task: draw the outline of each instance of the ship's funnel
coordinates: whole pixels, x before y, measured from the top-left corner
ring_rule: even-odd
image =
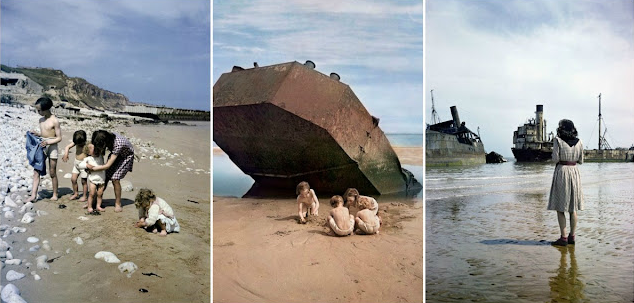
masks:
[[[461,124],[461,123],[458,112],[456,106],[451,106],[450,108],[452,117],[454,122],[454,126],[457,128],[459,128]]]
[[[536,133],[537,141],[544,141],[544,128],[543,109],[543,105],[536,105]]]

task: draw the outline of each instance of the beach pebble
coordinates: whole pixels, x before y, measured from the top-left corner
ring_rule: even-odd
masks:
[[[138,269],[138,266],[132,262],[126,262],[119,265],[118,268],[119,269],[121,273],[123,273],[127,272],[127,277],[130,278],[133,273]]]
[[[21,233],[26,232],[27,229],[24,227],[14,227],[10,229],[15,233],[19,233],[19,232]]]
[[[32,271],[31,274],[34,278],[35,281],[36,279],[36,281],[41,279],[41,277],[35,272],[37,271]]]
[[[83,241],[80,237],[77,237],[73,239],[78,245],[83,245],[84,242]]]
[[[10,282],[13,281],[18,280],[24,277],[26,275],[13,270],[9,270],[6,275],[6,280]]]
[[[10,207],[17,208],[18,206],[10,196],[6,196],[4,201],[4,205]]]
[[[13,219],[15,216],[13,211],[11,210],[4,212],[4,217],[7,219]]]
[[[10,265],[19,265],[23,262],[22,261],[21,259],[10,259],[12,260],[7,260],[6,259],[5,264]]]
[[[77,219],[84,221],[86,221],[90,219],[84,216],[79,216]]]
[[[65,179],[70,179],[72,176],[72,174],[70,173],[68,173],[63,176]]]
[[[35,243],[39,242],[39,239],[35,237],[28,237],[27,240],[29,243]]]
[[[10,249],[11,249],[11,247],[8,242],[4,241],[1,238],[0,241],[0,251],[6,251]]]
[[[48,263],[45,262],[48,260],[46,255],[42,255],[36,258],[37,269],[41,270],[44,269],[49,269],[50,267]]]
[[[48,241],[46,240],[45,239],[42,243],[42,249],[47,250],[45,251],[50,251],[51,249],[51,248]]]
[[[21,220],[21,222],[26,224],[30,223],[34,221],[34,217],[33,217],[32,213],[25,213]]]
[[[19,211],[20,213],[24,213],[33,209],[33,205],[35,205],[31,202],[28,202],[22,206]]]
[[[131,182],[126,180],[120,180],[121,187],[123,191],[128,192],[130,192],[134,190],[134,188]]]
[[[6,224],[2,224],[1,226],[0,224],[0,231],[3,231],[11,228],[10,226]]]
[[[14,285],[10,283],[3,287],[2,286],[2,290],[0,293],[1,300],[7,303],[26,303],[26,301],[20,296],[20,292],[18,288]]]
[[[10,251],[6,251],[5,256],[6,259],[9,260],[13,259],[13,256],[11,252]]]
[[[40,248],[40,246],[38,245],[34,245],[36,246],[32,246],[29,250],[31,252],[35,252],[39,250]]]
[[[113,253],[105,251],[101,251],[97,253],[96,253],[94,257],[97,259],[102,259],[108,263],[119,263],[121,262]]]

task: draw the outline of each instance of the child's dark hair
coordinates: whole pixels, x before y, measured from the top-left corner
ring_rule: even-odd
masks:
[[[358,199],[359,193],[357,189],[355,188],[347,188],[343,196],[344,200],[344,206],[348,207],[348,197],[354,197],[354,199],[353,203],[356,203],[357,199]]]
[[[340,204],[343,204],[344,202],[343,198],[337,194],[330,199],[330,204],[332,207],[336,207]]]
[[[86,142],[86,138],[87,136],[85,131],[83,130],[78,130],[73,133],[73,143],[76,145],[84,145]]]
[[[135,198],[135,204],[136,208],[139,208],[148,209],[153,201],[154,201],[156,197],[153,191],[152,190],[145,188],[141,188],[143,189],[140,189]]]
[[[91,141],[94,146],[96,154],[103,155],[105,152],[106,148],[112,150],[114,145],[115,135],[111,133],[104,130],[98,130],[94,132],[93,131]]]
[[[296,188],[296,194],[299,195],[302,190],[306,189],[310,189],[308,182],[304,181],[303,181],[299,183]]]
[[[48,97],[40,97],[35,103],[35,105],[39,105],[41,110],[43,110],[43,111],[51,109],[53,107],[53,103],[51,99]]]

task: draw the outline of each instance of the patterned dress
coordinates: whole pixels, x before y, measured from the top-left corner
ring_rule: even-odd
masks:
[[[547,209],[562,212],[573,212],[577,210],[583,210],[583,194],[581,190],[581,180],[579,170],[577,165],[567,165],[557,164],[554,171],[550,193],[549,201]],[[570,162],[583,163],[583,146],[580,139],[578,143],[571,147],[563,140],[557,137],[554,142],[552,158],[555,163],[561,161]]]
[[[106,174],[106,180],[118,180],[123,179],[127,172],[131,172],[133,167],[134,153],[134,149],[132,145],[128,139],[124,137],[117,133],[113,133],[115,136],[115,140],[113,145],[113,149],[108,157],[109,158],[113,155],[117,155],[117,158],[111,167],[107,169]]]

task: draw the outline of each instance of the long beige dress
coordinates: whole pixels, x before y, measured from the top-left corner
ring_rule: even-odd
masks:
[[[583,210],[583,194],[581,188],[581,180],[579,170],[577,165],[566,165],[556,164],[556,165],[553,176],[549,199],[548,210],[554,210],[562,212],[573,212],[577,210]],[[575,162],[579,164],[583,164],[583,146],[581,140],[572,147],[562,139],[556,137],[554,142],[552,158],[555,163],[560,161]]]

